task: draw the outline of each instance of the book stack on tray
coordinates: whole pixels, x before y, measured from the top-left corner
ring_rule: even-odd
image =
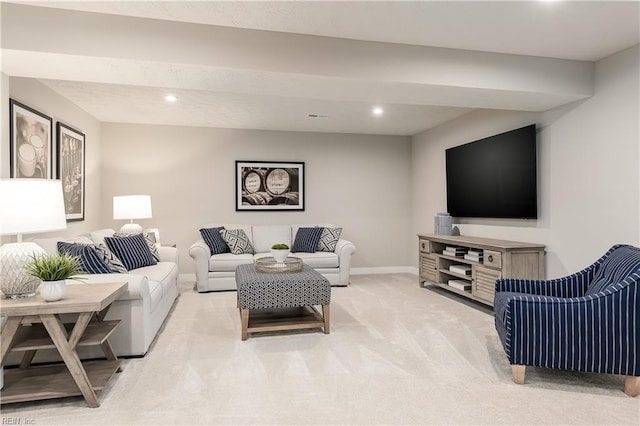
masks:
[[[468,252],[464,255],[464,259],[466,260],[478,262],[482,262],[483,258],[483,253],[482,251],[472,250],[468,250]]]
[[[448,281],[448,285],[451,287],[464,291],[471,290],[471,283],[467,281],[461,280],[451,279],[449,280]]]
[[[450,265],[449,268],[450,271],[458,274],[470,276],[471,274],[471,266],[469,265]]]
[[[446,248],[444,249],[442,254],[445,255],[455,257],[463,257],[467,251],[466,249],[458,247],[452,246],[446,246]]]

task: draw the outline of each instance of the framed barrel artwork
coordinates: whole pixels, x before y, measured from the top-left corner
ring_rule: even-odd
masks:
[[[236,211],[304,211],[304,162],[274,162],[252,161],[236,161]]]

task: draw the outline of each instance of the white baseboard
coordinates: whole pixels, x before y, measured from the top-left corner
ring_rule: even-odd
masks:
[[[408,273],[418,275],[418,270],[416,267],[404,266],[399,266],[397,267],[379,267],[357,268],[351,268],[350,272],[352,276],[353,275],[376,274],[383,274],[404,273]]]

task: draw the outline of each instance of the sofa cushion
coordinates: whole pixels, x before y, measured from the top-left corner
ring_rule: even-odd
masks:
[[[157,264],[157,262],[153,256],[142,234],[137,234],[132,236],[122,237],[105,237],[105,242],[108,247],[122,262],[125,267],[128,271],[142,267]]]
[[[244,230],[240,229],[224,229],[220,231],[222,237],[226,243],[230,250],[231,254],[254,254],[254,249],[247,235]]]
[[[155,239],[155,235],[148,232],[141,232],[149,249],[152,255],[156,261],[160,261],[160,257]],[[131,236],[136,234],[117,232],[112,236],[119,237],[126,237]]]
[[[634,272],[640,271],[640,248],[624,246],[618,248],[605,258],[597,270],[585,293],[586,296],[598,293],[610,286],[621,282]]]
[[[342,228],[324,227],[323,228],[318,245],[315,251],[328,252],[335,252],[336,246],[342,232]]]
[[[298,257],[306,264],[313,268],[335,268],[339,267],[339,259],[338,255],[334,253],[324,252],[307,253],[303,252],[292,253],[292,257]]]
[[[323,228],[319,227],[314,227],[310,228],[299,228],[291,251],[295,253],[300,252],[315,253],[316,249],[318,245]]]
[[[102,230],[93,231],[89,233],[89,236],[93,243],[98,244],[105,244],[105,237],[111,237],[114,235],[115,231],[112,229],[100,229]]]
[[[252,226],[253,242],[255,253],[269,253],[273,244],[279,243],[283,243],[291,247],[291,226],[287,225],[262,225],[260,226]]]
[[[219,232],[226,228],[222,227],[215,227],[213,228],[202,228],[199,230],[202,237],[205,242],[209,248],[211,255],[225,253],[229,253],[229,248]]]
[[[93,245],[61,242],[57,242],[58,251],[62,254],[66,254],[78,257],[82,271],[89,274],[97,274],[112,273],[109,267],[98,253]]]
[[[249,264],[254,262],[254,256],[251,254],[244,254],[236,255],[229,253],[220,254],[211,256],[209,263],[209,271],[215,272],[228,271],[234,271],[238,265],[245,264]]]
[[[92,239],[91,241],[88,237],[81,236],[77,237],[70,238],[66,237],[58,237],[44,238],[34,239],[33,242],[37,244],[41,247],[46,251],[48,255],[54,255],[59,253],[57,243],[63,241],[69,243],[88,244],[92,244]]]

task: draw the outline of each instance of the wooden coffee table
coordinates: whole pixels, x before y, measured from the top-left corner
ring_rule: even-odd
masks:
[[[300,272],[265,273],[256,271],[254,264],[239,265],[236,270],[236,277],[238,304],[241,318],[241,339],[246,341],[249,333],[275,331],[321,328],[325,334],[330,334],[330,305],[331,287],[329,281],[320,274],[305,264]],[[314,307],[322,305],[322,314]]]
[[[0,404],[82,395],[92,409],[100,405],[95,392],[102,390],[111,377],[120,369],[120,363],[107,339],[120,321],[103,321],[110,306],[127,288],[127,283],[108,283],[104,284],[81,284],[67,285],[64,299],[54,302],[46,302],[39,295],[26,299],[0,299],[0,315],[8,317],[1,333],[1,365],[5,363],[7,356],[10,352],[24,352],[20,368],[4,369],[4,385],[0,393]],[[32,367],[31,362],[38,349],[57,348],[65,364]],[[101,346],[107,361],[81,362],[76,350],[77,346]],[[61,319],[62,314],[74,314],[75,322],[66,324]]]

